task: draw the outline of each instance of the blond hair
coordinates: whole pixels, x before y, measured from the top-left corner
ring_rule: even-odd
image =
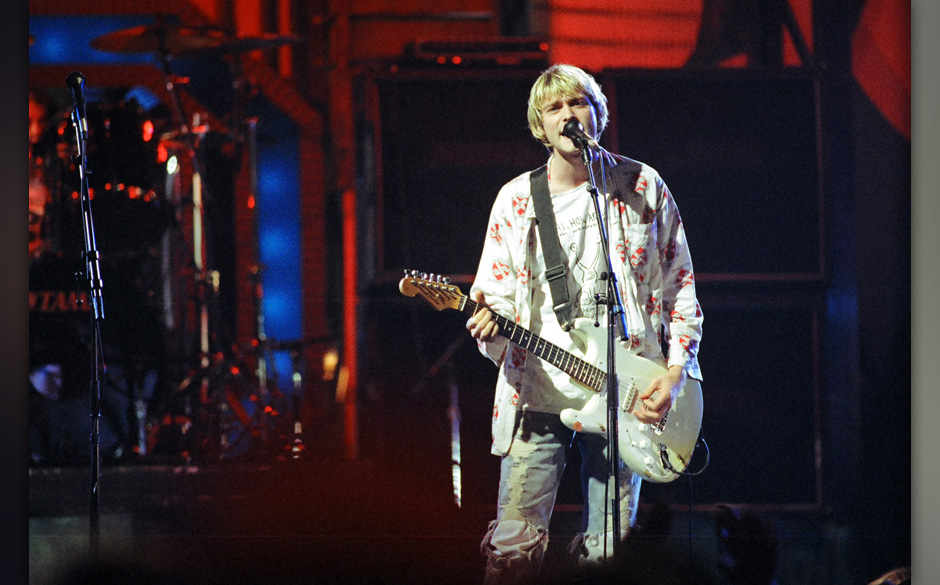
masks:
[[[594,77],[578,67],[566,64],[555,64],[541,73],[532,86],[529,97],[527,115],[530,132],[541,144],[549,144],[542,122],[541,110],[547,102],[560,98],[584,95],[595,108],[597,119],[597,135],[598,139],[608,123],[608,114],[607,99]]]

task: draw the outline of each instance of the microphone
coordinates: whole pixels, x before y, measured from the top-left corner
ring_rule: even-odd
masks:
[[[601,150],[600,145],[584,131],[583,127],[577,118],[571,118],[565,125],[561,134],[572,140],[577,147],[583,150],[586,146],[596,150]]]
[[[83,87],[86,79],[84,75],[79,72],[71,72],[66,79],[66,85],[70,88],[75,106],[75,114],[77,118],[75,122],[79,135],[79,139],[85,139],[87,135],[87,122],[85,102],[83,91]]]

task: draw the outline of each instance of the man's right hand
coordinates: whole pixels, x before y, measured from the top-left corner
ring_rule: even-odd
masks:
[[[475,291],[474,300],[482,307],[474,313],[466,323],[466,327],[473,338],[485,342],[490,342],[496,339],[499,333],[499,328],[492,310],[488,308],[483,291]]]

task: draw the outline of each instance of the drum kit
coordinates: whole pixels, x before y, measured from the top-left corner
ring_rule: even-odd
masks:
[[[103,332],[108,367],[102,405],[101,451],[119,462],[152,458],[219,460],[242,453],[235,444],[276,435],[263,412],[248,412],[241,406],[247,397],[263,406],[270,397],[267,379],[251,379],[252,373],[265,372],[271,346],[256,343],[266,339],[260,327],[249,351],[233,351],[219,312],[219,274],[207,242],[212,224],[203,214],[210,202],[207,178],[205,128],[189,122],[169,67],[173,57],[224,57],[301,42],[298,37],[266,35],[241,38],[216,28],[179,26],[159,22],[104,34],[90,42],[95,49],[116,53],[154,53],[159,57],[172,103],[146,109],[126,92],[109,94],[87,106],[86,181],[101,257],[106,311]],[[45,129],[34,138],[31,103],[30,164],[30,374],[31,464],[67,464],[84,462],[88,437],[85,427],[71,433],[82,440],[62,436],[72,419],[87,425],[87,411],[76,418],[70,411],[88,406],[88,354],[93,343],[87,299],[79,278],[84,250],[78,147],[69,111],[46,116]],[[254,140],[254,122],[241,120],[233,125],[246,135],[227,139],[241,142]],[[180,193],[186,183],[179,179],[180,169],[191,169],[192,194]],[[297,449],[297,437],[289,436],[288,452]],[[282,426],[296,428],[296,420]],[[216,224],[213,229],[234,229]]]

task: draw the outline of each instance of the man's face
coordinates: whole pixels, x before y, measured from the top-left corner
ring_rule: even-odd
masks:
[[[569,138],[561,135],[565,125],[571,118],[577,118],[586,133],[592,137],[596,137],[597,127],[596,111],[591,101],[583,94],[575,95],[557,96],[546,101],[541,108],[542,123],[549,145],[557,152],[576,155],[581,151]]]
[[[29,250],[31,254],[41,244],[42,228],[45,211],[45,206],[49,199],[49,195],[48,190],[42,182],[37,180],[30,180],[28,188],[29,235]]]
[[[31,146],[37,143],[40,139],[44,130],[46,112],[44,107],[30,98],[28,104],[29,126],[29,145]]]

